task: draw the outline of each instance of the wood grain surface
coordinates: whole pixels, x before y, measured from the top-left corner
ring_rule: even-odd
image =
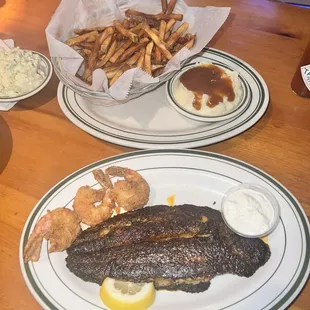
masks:
[[[202,149],[228,155],[252,164],[272,175],[292,192],[302,205],[309,218],[310,214],[310,100],[297,97],[290,89],[290,82],[303,51],[310,36],[310,10],[276,2],[261,0],[220,1],[212,0],[187,0],[189,4],[195,6],[231,6],[231,13],[227,21],[208,45],[230,53],[249,63],[263,76],[270,90],[270,105],[263,118],[253,127],[235,138]],[[24,224],[31,210],[41,197],[57,182],[77,169],[97,160],[133,150],[108,143],[91,136],[74,125],[65,117],[58,105],[56,95],[58,80],[54,74],[46,88],[36,95],[19,103],[8,112],[0,112],[0,252],[0,309],[41,309],[26,287],[19,268],[18,253],[19,241]],[[45,37],[45,29],[60,0],[0,0],[0,39],[13,38],[19,47],[39,51],[48,56],[48,50]],[[293,310],[310,310],[310,283],[289,308]]]

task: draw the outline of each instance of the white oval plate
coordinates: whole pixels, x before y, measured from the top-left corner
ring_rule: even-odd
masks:
[[[58,100],[60,107],[69,120],[88,133],[106,141],[124,146],[137,148],[160,149],[168,147],[176,149],[200,147],[220,142],[240,134],[255,124],[263,115],[268,106],[269,100],[269,93],[265,82],[255,70],[243,61],[231,55],[215,49],[207,49],[191,60],[193,62],[206,61],[223,64],[239,72],[244,81],[247,92],[247,99],[244,103],[244,108],[241,113],[228,120],[212,123],[205,123],[189,119],[181,115],[169,104],[165,92],[165,84],[155,90],[121,105],[106,107],[90,102],[86,99],[76,94],[61,83],[58,88]]]
[[[66,268],[65,260],[66,252],[47,254],[47,241],[43,242],[39,263],[24,263],[22,252],[29,235],[40,217],[48,211],[61,206],[71,208],[73,199],[79,187],[87,184],[96,188],[98,184],[94,181],[91,171],[100,168],[104,169],[109,166],[114,165],[132,168],[140,172],[149,183],[151,187],[149,205],[167,204],[166,198],[175,194],[175,204],[187,203],[220,208],[221,200],[227,190],[242,182],[258,184],[271,191],[281,206],[281,222],[268,238],[272,254],[270,260],[249,279],[232,275],[222,275],[212,279],[210,288],[206,292],[195,294],[177,292],[157,291],[155,303],[150,309],[154,310],[189,309],[203,309],[212,310],[227,309],[231,310],[286,309],[302,289],[309,275],[310,263],[310,246],[309,223],[301,206],[287,189],[266,173],[244,162],[218,154],[191,150],[152,150],[128,153],[105,159],[84,167],[65,178],[50,190],[35,206],[26,223],[21,238],[19,256],[21,270],[27,285],[33,295],[44,309],[60,309],[85,310],[106,309],[99,297],[99,286],[79,279]]]
[[[45,78],[41,84],[31,91],[22,95],[13,97],[0,97],[0,102],[16,102],[30,97],[34,95],[40,91],[47,85],[51,78],[53,72],[53,68],[51,63],[49,59],[44,55],[38,52],[30,50],[33,54],[37,54],[40,58],[40,70],[44,71],[45,77]]]
[[[206,122],[217,122],[226,120],[234,118],[243,112],[248,107],[247,104],[250,100],[250,89],[247,82],[239,72],[239,76],[240,86],[241,84],[242,95],[238,103],[235,108],[231,111],[222,115],[215,116],[199,115],[198,113],[194,113],[187,110],[183,107],[179,103],[175,97],[175,91],[177,83],[181,83],[179,81],[180,76],[186,71],[198,65],[205,63],[207,61],[197,61],[197,63],[191,63],[183,66],[181,70],[176,73],[166,84],[166,93],[168,101],[174,109],[183,115],[189,118],[197,121]],[[223,63],[215,62],[215,61],[211,63],[219,66],[229,70],[233,71],[235,70]],[[203,54],[200,58],[204,58]]]

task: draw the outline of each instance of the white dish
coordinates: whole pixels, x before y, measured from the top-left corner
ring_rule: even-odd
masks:
[[[279,223],[280,219],[280,207],[277,200],[272,194],[272,193],[265,188],[255,184],[243,183],[231,188],[224,196],[221,205],[221,210],[223,219],[226,224],[231,230],[240,235],[244,237],[253,238],[257,238],[266,236],[270,234],[276,227]],[[234,202],[231,206],[235,212],[238,216],[234,218],[233,223],[230,222],[230,218],[227,214],[227,206],[225,203],[231,196],[244,190],[247,196],[250,192],[250,204],[253,208],[248,214],[248,210],[243,208],[240,204]],[[258,221],[257,216],[253,215],[253,210],[255,213],[255,208],[260,208],[256,211],[263,214],[265,218],[269,219],[269,227],[262,231],[263,226],[261,221]],[[259,229],[260,233],[254,234],[247,234],[241,229],[244,224],[252,230],[254,224],[254,227]],[[242,210],[246,210],[247,215],[242,212],[237,212],[236,213],[237,209]],[[257,203],[261,203],[261,207],[258,207]],[[238,224],[235,228],[233,224]],[[253,193],[256,195],[253,198]],[[249,200],[244,200],[248,202]],[[260,216],[260,220],[262,219]]]
[[[181,75],[186,71],[199,65],[204,64],[203,63],[191,63],[186,65],[172,77],[173,78],[166,83],[166,93],[168,101],[174,109],[183,115],[189,118],[197,121],[206,122],[217,122],[227,120],[235,117],[248,107],[245,105],[249,95],[248,89],[246,85],[245,79],[241,76],[237,77],[240,83],[241,92],[240,90],[241,95],[235,107],[230,111],[221,115],[199,115],[199,113],[192,112],[186,109],[178,100],[176,95],[176,91],[178,86]],[[223,64],[213,63],[226,70],[231,71],[235,71],[231,68]]]
[[[125,104],[108,107],[93,103],[77,95],[60,82],[58,89],[58,102],[65,115],[76,125],[88,133],[106,141],[124,146],[137,148],[162,149],[168,146],[175,149],[200,147],[220,142],[240,134],[255,124],[263,115],[268,106],[269,100],[269,93],[265,82],[255,70],[247,64],[233,56],[215,49],[205,49],[190,62],[205,61],[223,64],[238,71],[244,80],[246,98],[242,106],[243,110],[233,118],[223,121],[209,124],[189,119],[181,115],[168,103],[164,86],[160,86],[155,90],[140,97],[132,100]]]
[[[44,72],[45,77],[42,83],[37,87],[31,91],[19,96],[11,97],[0,97],[0,102],[16,102],[30,97],[34,95],[40,91],[47,85],[51,78],[53,71],[52,65],[50,61],[47,57],[40,53],[35,51],[30,51],[34,54],[37,54],[40,58],[40,70]]]
[[[231,187],[246,182],[259,184],[270,191],[276,198],[281,206],[281,221],[275,230],[269,235],[268,240],[271,250],[271,259],[250,278],[227,275],[218,276],[212,280],[210,288],[203,293],[195,294],[177,292],[157,291],[155,303],[149,310],[192,309],[202,309],[213,310],[226,309],[231,310],[286,309],[299,293],[308,278],[310,267],[310,237],[308,220],[300,204],[286,188],[266,173],[244,162],[218,154],[191,150],[153,150],[149,151],[139,151],[120,155],[105,159],[89,165],[73,173],[54,186],[38,203],[33,209],[25,225],[21,238],[19,253],[21,271],[28,287],[33,295],[44,309],[64,309],[85,310],[106,309],[99,298],[99,285],[85,282],[73,275],[66,267],[65,260],[66,252],[48,254],[46,240],[42,246],[40,260],[36,263],[24,263],[22,253],[26,242],[37,221],[48,209],[52,210],[60,206],[71,208],[76,191],[82,185],[98,186],[94,180],[91,171],[98,168],[104,169],[109,166],[114,165],[132,168],[140,172],[149,183],[151,187],[149,205],[167,204],[167,197],[175,194],[175,204],[189,203],[203,206],[204,205],[219,209],[224,195]]]

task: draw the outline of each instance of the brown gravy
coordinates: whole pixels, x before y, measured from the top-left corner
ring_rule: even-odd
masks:
[[[197,110],[201,110],[202,98],[203,94],[207,94],[208,96],[207,106],[212,108],[221,103],[226,96],[228,101],[233,101],[235,98],[235,93],[233,87],[231,78],[226,74],[224,70],[217,66],[212,64],[206,65],[200,65],[188,70],[180,76],[180,81],[188,90],[193,92],[195,96],[193,103],[193,107]]]

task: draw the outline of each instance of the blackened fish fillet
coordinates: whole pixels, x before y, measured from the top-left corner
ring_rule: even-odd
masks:
[[[154,241],[167,238],[192,237],[198,234],[206,234],[214,232],[218,229],[220,224],[226,225],[222,222],[220,212],[210,208],[187,205],[183,205],[175,207],[170,207],[162,205],[149,207],[121,214],[86,230],[81,233],[71,246],[67,249],[68,253],[85,253],[113,247],[145,241]]]
[[[249,239],[241,237],[230,231],[223,222],[220,212],[207,207],[199,207],[190,205],[172,207],[162,206],[155,206],[120,215],[82,233],[68,250],[67,267],[75,274],[84,280],[101,284],[105,277],[125,280],[135,282],[154,282],[157,289],[178,289],[190,292],[199,292],[207,289],[209,285],[209,280],[218,275],[229,273],[247,277],[252,276],[256,270],[267,262],[270,256],[269,247],[259,239]]]

